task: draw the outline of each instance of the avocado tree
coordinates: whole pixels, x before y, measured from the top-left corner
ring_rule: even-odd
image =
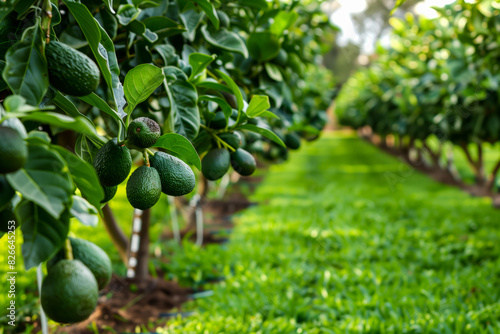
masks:
[[[403,20],[392,18],[391,23],[394,29],[389,50],[377,49],[377,58],[369,68],[363,69],[353,76],[339,96],[337,112],[342,123],[357,128],[368,127],[383,138],[389,135],[396,136],[403,154],[410,155],[412,151],[417,151],[419,156],[428,156],[435,169],[454,164],[450,156],[444,157],[443,148],[455,146],[462,150],[475,176],[474,183],[485,192],[493,192],[500,165],[500,161],[495,162],[491,171],[486,175],[483,153],[483,145],[498,143],[500,131],[500,116],[497,109],[499,100],[498,87],[500,72],[498,66],[500,51],[497,44],[498,6],[492,1],[472,3],[460,0],[439,10],[439,18],[430,20],[409,15]]]
[[[107,255],[89,241],[67,238],[72,217],[87,225],[97,225],[99,215],[124,262],[129,251],[128,239],[117,223],[107,202],[113,199],[119,185],[126,181],[126,194],[131,206],[139,210],[149,210],[157,203],[162,193],[171,196],[188,195],[196,186],[196,175],[207,180],[218,180],[232,168],[243,176],[251,175],[256,168],[255,155],[260,154],[269,159],[286,158],[287,148],[298,149],[301,136],[309,140],[317,138],[325,123],[332,79],[318,64],[321,54],[327,51],[325,35],[334,31],[317,2],[169,0],[99,1],[7,0],[0,13],[0,102],[0,199],[1,233],[13,234],[19,226],[23,237],[22,253],[26,271],[48,261],[48,275],[42,287],[42,305],[52,319],[59,322],[78,322],[88,317],[97,303],[97,291],[107,285],[111,271]],[[81,310],[74,312],[75,303],[64,303],[64,298],[73,294],[81,303]],[[88,293],[75,294],[74,288],[80,281]],[[146,265],[137,275],[148,275]],[[65,288],[56,294],[56,287]]]

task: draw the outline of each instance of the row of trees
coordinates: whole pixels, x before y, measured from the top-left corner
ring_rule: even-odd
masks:
[[[424,155],[438,168],[452,165],[452,155],[445,156],[441,150],[449,143],[462,149],[475,175],[475,183],[485,191],[493,192],[500,161],[496,163],[488,176],[484,167],[484,145],[498,142],[500,134],[499,92],[500,68],[498,64],[500,53],[497,37],[500,9],[496,1],[484,1],[473,3],[459,0],[454,3],[438,9],[439,17],[435,19],[407,15],[405,20],[390,18],[393,31],[390,49],[379,47],[371,65],[358,71],[345,85],[338,99],[336,109],[341,123],[358,129],[369,128],[385,142],[388,136],[396,138],[401,153],[408,155],[414,152],[419,160]],[[430,144],[437,139],[438,145]]]

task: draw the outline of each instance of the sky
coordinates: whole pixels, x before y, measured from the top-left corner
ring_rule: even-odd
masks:
[[[361,48],[363,54],[369,54],[373,52],[375,42],[374,38],[368,38],[361,42],[360,37],[357,33],[355,27],[351,18],[351,14],[359,13],[366,9],[366,0],[337,0],[341,7],[332,14],[330,18],[333,23],[341,28],[342,32],[340,36],[339,43],[344,46],[350,39],[358,44],[362,44]],[[436,17],[437,12],[430,7],[436,6],[441,7],[447,4],[454,2],[454,0],[425,0],[415,6],[418,14],[431,18]],[[388,36],[385,36],[381,41],[383,45],[387,45],[388,41]]]

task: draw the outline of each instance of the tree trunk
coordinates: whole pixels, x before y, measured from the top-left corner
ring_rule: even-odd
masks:
[[[127,265],[128,258],[127,254],[129,246],[129,242],[127,237],[123,231],[118,225],[116,221],[112,211],[107,203],[102,209],[102,218],[105,227],[113,243],[118,251],[123,262]]]
[[[149,276],[149,244],[150,240],[149,235],[150,222],[151,218],[151,213],[150,209],[142,211],[142,219],[141,230],[139,236],[140,243],[139,244],[139,248],[137,252],[137,261],[136,272],[135,276],[139,281],[143,280]]]

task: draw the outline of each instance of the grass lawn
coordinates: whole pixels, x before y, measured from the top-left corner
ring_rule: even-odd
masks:
[[[227,250],[218,248],[215,264],[222,258],[228,278],[224,283],[213,286],[216,295],[192,303],[191,307],[200,313],[195,316],[174,322],[163,331],[170,333],[497,333],[500,329],[500,233],[499,228],[500,212],[490,208],[490,199],[472,198],[459,190],[436,183],[359,139],[328,136],[293,155],[288,163],[273,167],[254,197],[261,204],[244,212],[237,220],[238,224]],[[183,261],[183,253],[177,253],[175,261]]]

